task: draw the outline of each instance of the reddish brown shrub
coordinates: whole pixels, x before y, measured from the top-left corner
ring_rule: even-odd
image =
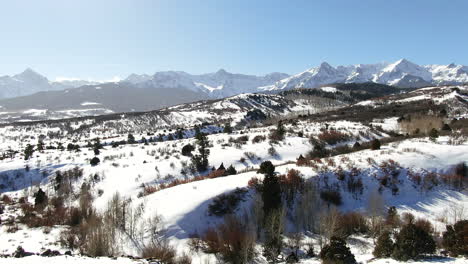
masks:
[[[261,186],[262,182],[256,177],[252,177],[248,182],[248,187],[257,190],[257,191],[261,189]]]
[[[318,138],[322,141],[326,142],[327,144],[332,145],[337,144],[337,143],[349,140],[351,138],[349,135],[336,131],[330,130],[332,131],[325,131],[318,135]]]

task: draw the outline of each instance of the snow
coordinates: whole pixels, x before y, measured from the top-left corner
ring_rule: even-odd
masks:
[[[312,147],[308,137],[319,135],[325,128],[325,124],[308,120],[299,120],[294,126],[287,123],[285,129],[304,132],[304,138],[288,132],[285,140],[276,144],[268,142],[253,143],[252,139],[257,135],[267,136],[275,126],[251,128],[229,134],[222,133],[209,135],[209,139],[213,144],[209,158],[210,166],[218,167],[222,162],[225,167],[232,165],[238,170],[249,170],[235,175],[198,181],[172,187],[141,197],[142,185],[156,186],[174,179],[185,179],[181,172],[184,162],[189,163],[190,157],[180,156],[180,149],[185,145],[196,141],[192,138],[146,144],[124,145],[114,148],[108,145],[114,141],[126,140],[127,134],[105,125],[97,126],[80,136],[65,134],[59,139],[46,138],[44,142],[47,146],[60,140],[65,145],[74,141],[82,146],[95,137],[99,137],[105,146],[99,155],[101,162],[98,166],[89,166],[89,160],[94,156],[93,149],[83,147],[79,153],[55,150],[46,150],[42,153],[37,153],[27,162],[19,154],[13,159],[0,160],[0,180],[8,189],[1,190],[14,197],[19,197],[33,191],[35,187],[29,188],[30,184],[39,185],[49,193],[53,193],[53,187],[43,173],[50,176],[56,172],[78,167],[84,169],[84,177],[73,184],[75,189],[79,189],[84,180],[91,175],[98,174],[101,180],[92,187],[95,195],[94,205],[99,211],[103,210],[111,197],[118,191],[123,197],[132,199],[133,206],[145,205],[144,218],[157,214],[161,215],[168,232],[167,237],[179,252],[188,252],[187,239],[192,235],[220,222],[222,218],[207,215],[207,207],[217,195],[247,186],[247,182],[254,176],[261,178],[255,171],[262,161],[270,160],[277,166],[276,171],[283,174],[290,169],[298,169],[307,180],[322,179],[326,173],[351,166],[359,169],[365,188],[361,197],[355,198],[349,193],[343,192],[343,204],[339,209],[345,211],[364,211],[369,193],[378,187],[377,177],[383,173],[380,164],[391,159],[401,165],[399,178],[402,182],[398,194],[394,195],[386,188],[382,194],[388,206],[393,205],[401,212],[410,212],[433,223],[438,233],[444,231],[446,222],[440,220],[445,216],[448,223],[452,222],[452,209],[468,205],[468,195],[440,185],[427,192],[416,188],[408,176],[408,171],[447,173],[458,163],[468,160],[468,141],[460,145],[448,145],[448,137],[441,137],[435,142],[424,139],[409,139],[385,145],[379,150],[365,150],[325,159],[336,165],[323,165],[318,169],[296,166],[295,161],[300,154],[305,155]],[[62,226],[55,226],[48,232],[43,228],[29,228],[21,226],[19,232],[9,233],[4,225],[0,230],[0,242],[2,253],[12,253],[20,244],[28,251],[41,252],[46,248],[65,250],[56,242]],[[9,147],[20,150],[27,144],[37,144],[38,135],[62,131],[61,127],[22,127],[6,126],[0,128],[0,152],[7,151]],[[361,142],[380,137],[368,126],[361,123],[342,120],[327,123],[329,128],[352,135],[356,138],[338,145],[352,145],[357,140]],[[0,263],[33,263],[37,262],[64,263],[134,263],[133,260],[122,258],[116,259],[102,258],[98,260],[84,257],[53,257],[47,259],[37,256],[18,259],[0,259]],[[215,116],[210,109],[197,109],[204,103],[195,103],[190,105],[173,107],[169,117],[186,125],[191,120],[203,120]],[[359,262],[368,263],[372,257],[373,242],[370,238],[356,236],[347,241]],[[227,117],[235,119],[245,114],[235,102],[243,99],[243,103],[257,105],[258,101],[252,100],[252,95],[242,94],[217,103],[216,109],[235,108],[234,114],[224,113]],[[397,116],[380,120],[372,120],[370,124],[389,130],[398,130]],[[169,133],[162,128],[133,133],[136,139],[148,138],[147,132]],[[73,128],[94,124],[92,119],[69,122]],[[237,146],[228,142],[241,136],[249,136],[248,142]],[[252,196],[251,190],[239,208],[239,213],[250,205]],[[122,253],[137,255],[138,251],[130,245],[126,245]],[[203,254],[194,256],[194,263],[202,262],[208,257]],[[119,125],[131,127],[135,125],[123,117]],[[219,127],[213,125],[204,128],[206,132],[220,131]],[[445,263],[462,263],[466,260],[446,258]],[[321,263],[317,258],[301,260],[301,263]],[[371,263],[400,263],[393,260],[381,259]],[[2,220],[13,212],[8,206]],[[186,137],[193,136],[193,130],[186,130]],[[271,146],[277,151],[276,155],[270,153]],[[339,181],[330,177],[330,185]],[[26,163],[30,167],[29,171],[24,170]],[[375,160],[375,164],[369,164],[370,159]],[[97,195],[99,189],[103,191],[102,195]],[[456,94],[448,93],[451,99]]]
[[[143,262],[140,260],[132,260],[128,258],[124,258],[120,257],[115,259],[111,258],[101,257],[95,258],[80,256],[57,256],[51,257],[31,256],[21,258],[0,258],[0,263],[11,264],[26,264],[37,263],[60,264],[64,263],[71,264],[92,264],[96,263],[103,264],[127,264],[148,263],[147,261]]]
[[[337,91],[338,90],[334,87],[321,87],[320,89],[323,91],[327,92],[336,93]]]
[[[33,116],[45,115],[47,111],[47,109],[31,109],[23,111],[24,114],[31,114]]]
[[[83,106],[94,105],[100,105],[100,103],[92,102],[84,102],[80,104]]]

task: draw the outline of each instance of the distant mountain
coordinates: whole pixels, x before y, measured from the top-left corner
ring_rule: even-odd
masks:
[[[230,73],[223,69],[214,73],[210,73],[198,75],[194,75],[181,71],[170,71],[158,72],[151,76],[146,74],[140,75],[132,74],[121,82],[131,83],[141,88],[180,88],[202,93],[212,98],[222,98],[235,95],[242,93],[258,92],[258,87],[270,85],[280,80],[288,77],[288,75],[283,73],[272,73],[267,75],[261,76],[238,74]]]
[[[271,85],[258,88],[264,91],[286,90],[296,88],[315,88],[332,83],[357,83],[372,82],[390,85],[402,88],[416,88],[433,85],[454,85],[468,83],[468,67],[466,66],[452,64],[448,65],[434,65],[420,66],[405,59],[401,59],[393,63],[363,64],[333,67],[325,62],[319,66],[281,80]]]
[[[97,115],[119,112],[147,111],[184,103],[196,101],[208,98],[203,94],[191,91],[186,89],[170,88],[162,88],[158,89],[146,88],[138,88],[128,83],[107,83],[96,85],[88,85],[77,88],[73,88],[60,91],[49,91],[39,92],[32,95],[18,97],[0,100],[0,119],[13,120],[26,120],[53,119],[78,116]]]
[[[128,84],[133,87],[147,89],[184,89],[212,99],[223,98],[243,93],[266,92],[274,92],[298,88],[315,88],[334,83],[359,83],[372,82],[389,85],[401,88],[416,88],[435,85],[456,85],[468,83],[468,66],[451,64],[447,65],[418,65],[405,59],[401,59],[393,63],[362,64],[334,67],[324,61],[318,66],[292,76],[276,72],[261,76],[232,73],[220,68],[217,72],[195,75],[180,71],[165,71],[157,72],[152,75],[146,74],[132,74],[119,83]],[[9,98],[28,95],[43,91],[56,91],[80,87],[84,85],[95,85],[99,83],[82,80],[66,80],[59,82],[51,82],[45,77],[30,69],[16,75],[0,77],[0,98]]]
[[[77,87],[90,84],[95,84],[92,82],[80,80],[57,82],[50,82],[47,78],[43,76],[28,67],[26,70],[19,74],[11,76],[0,76],[0,98],[11,98],[21,96],[29,95],[33,94],[37,92],[46,91],[60,90]]]

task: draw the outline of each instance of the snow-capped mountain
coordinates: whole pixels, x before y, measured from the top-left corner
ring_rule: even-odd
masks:
[[[437,84],[448,84],[460,82],[467,83],[468,81],[468,66],[456,65],[452,63],[446,66],[444,65],[429,65],[424,67],[432,73],[432,77],[433,81]]]
[[[48,79],[41,75],[28,68],[24,71],[22,73],[11,76],[4,76],[0,77],[0,98],[4,98],[13,97],[24,95],[44,90],[50,90],[51,88]]]
[[[10,98],[34,94],[34,93],[43,91],[62,90],[70,88],[74,88],[79,87],[85,85],[93,84],[93,82],[81,80],[77,80],[56,82],[49,81],[48,79],[40,74],[29,68],[28,68],[21,73],[11,76],[6,75],[4,76],[0,76],[0,98]]]
[[[184,88],[189,90],[206,94],[212,98],[221,98],[242,93],[255,92],[259,91],[258,87],[269,85],[288,77],[288,75],[283,73],[273,73],[261,76],[238,74],[231,73],[221,69],[216,72],[198,75],[194,75],[181,71],[170,71],[158,72],[151,76],[145,74],[141,75],[132,74],[122,82],[128,82],[136,85],[141,88]]]
[[[362,64],[334,67],[325,62],[316,67],[307,70],[298,74],[290,76],[288,74],[276,72],[261,76],[231,73],[221,69],[216,72],[196,75],[181,71],[167,71],[157,72],[153,75],[145,74],[131,74],[125,79],[117,83],[124,85],[126,84],[132,87],[150,89],[184,89],[198,94],[202,97],[217,98],[223,98],[243,93],[264,92],[286,90],[297,88],[314,88],[334,83],[357,83],[372,82],[390,85],[402,88],[416,88],[434,85],[455,85],[468,83],[468,67],[461,65],[418,65],[405,59],[401,59],[393,63]],[[9,98],[28,95],[43,91],[54,91],[80,87],[87,85],[94,85],[104,83],[82,80],[65,80],[52,82],[45,77],[28,68],[22,73],[11,76],[0,76],[0,98]]]
[[[354,83],[373,82],[391,85],[403,88],[417,88],[431,85],[452,84],[460,84],[468,82],[468,67],[466,66],[452,64],[448,65],[434,65],[420,66],[405,59],[401,59],[393,63],[363,64],[333,67],[325,62],[319,66],[279,81],[272,85],[261,87],[259,89],[265,91],[280,90],[284,90],[296,88],[313,88],[332,83]]]

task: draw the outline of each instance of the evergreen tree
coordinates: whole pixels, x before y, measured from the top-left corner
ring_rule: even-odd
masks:
[[[262,194],[264,218],[265,232],[264,255],[269,261],[274,263],[277,261],[277,257],[281,250],[282,246],[281,229],[282,231],[282,203],[281,188],[279,178],[274,174],[275,169],[274,165],[269,161],[261,162],[260,169],[256,172],[264,174]]]
[[[457,222],[453,225],[447,225],[446,230],[443,234],[443,238],[442,245],[444,249],[448,251],[451,256],[456,257],[462,255],[468,258],[468,220],[462,220]]]
[[[100,163],[100,159],[97,157],[95,157],[91,159],[90,162],[91,165],[94,166],[98,165]]]
[[[128,134],[127,141],[128,144],[132,144],[136,143],[135,138],[132,134]]]
[[[320,253],[320,257],[324,264],[353,264],[357,263],[354,256],[351,252],[345,241],[339,237],[333,236],[328,244],[322,249]]]
[[[183,131],[184,130],[181,129],[177,130],[177,138],[179,139],[183,139],[184,137]]]
[[[381,144],[380,140],[376,139],[375,139],[371,141],[371,149],[374,150],[379,150],[381,148]]]
[[[44,149],[44,144],[42,140],[39,140],[37,144],[37,150],[39,151],[43,151]]]
[[[188,145],[183,146],[181,152],[182,155],[185,156],[189,156],[193,155],[190,153],[196,149],[190,144],[186,144]]]
[[[362,146],[361,145],[357,140],[353,146],[354,149],[356,149]]]
[[[47,197],[44,191],[40,188],[39,189],[34,195],[35,201],[35,206],[40,206],[44,204],[47,200]]]
[[[279,121],[277,125],[277,130],[278,136],[282,139],[284,139],[284,134],[285,136],[286,131],[285,129],[282,121]]]
[[[386,224],[392,227],[396,227],[399,225],[400,221],[400,219],[397,210],[395,206],[391,206],[390,208],[389,206],[387,213]]]
[[[100,153],[100,149],[104,148],[103,147],[101,143],[99,138],[98,137],[95,141],[95,143],[93,145],[93,150],[95,154],[95,155],[99,155]]]
[[[194,136],[195,138],[199,137],[200,133],[201,133],[200,128],[198,125],[195,125],[194,128],[195,135]]]
[[[228,133],[228,134],[232,133],[233,130],[232,129],[230,122],[228,122],[225,126],[223,130],[224,133]]]
[[[436,140],[439,136],[439,132],[436,130],[438,129],[432,128],[429,133],[428,135],[430,139],[430,140],[435,141],[436,141]]]
[[[195,166],[199,172],[201,172],[207,170],[209,164],[208,157],[210,153],[209,146],[209,144],[207,136],[205,133],[199,133],[196,138],[197,139],[196,144],[197,142],[199,154],[192,157],[192,162]]]
[[[217,170],[220,171],[226,171],[226,170],[223,163],[221,163],[221,164],[218,168]]]
[[[256,172],[260,174],[270,175],[274,175],[275,168],[271,161],[266,161],[262,162],[258,171]]]
[[[34,151],[34,147],[32,145],[28,144],[27,145],[24,151],[25,158],[23,159],[28,160],[29,160],[32,155],[33,155]]]
[[[407,224],[399,232],[396,237],[395,246],[392,255],[392,257],[398,260],[403,261],[407,261],[410,259],[415,259],[419,257],[424,254],[431,254],[435,252],[436,246],[435,242],[431,236],[423,229],[413,224]]]
[[[233,175],[237,174],[237,172],[235,168],[231,165],[227,168],[226,173],[226,175]]]
[[[383,231],[378,237],[376,245],[374,249],[373,254],[376,258],[387,258],[391,256],[393,251],[394,245],[393,241],[392,241],[390,232],[386,231]]]

